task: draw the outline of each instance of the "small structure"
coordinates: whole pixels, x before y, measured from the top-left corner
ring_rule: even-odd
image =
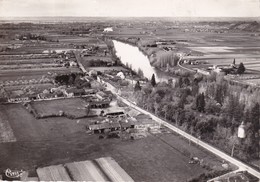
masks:
[[[197,69],[197,73],[203,74],[204,75],[208,75],[206,76],[210,75],[210,72],[205,70],[199,69]]]
[[[68,88],[65,93],[66,96],[69,97],[76,96],[80,96],[85,95],[85,90],[83,89],[72,88]]]
[[[111,95],[108,94],[102,91],[100,91],[96,93],[96,97],[101,100],[111,100]]]
[[[71,181],[71,179],[63,165],[53,165],[55,166],[51,166],[40,168],[39,167],[36,171],[40,180],[43,181]]]
[[[107,108],[103,110],[103,116],[108,117],[113,117],[111,118],[115,117],[113,118],[125,116],[125,111],[119,107],[109,107],[111,108]]]
[[[156,122],[153,120],[152,119],[149,115],[139,114],[141,115],[136,116],[135,118],[136,120],[134,128],[138,130],[143,131],[158,132],[159,129],[160,131],[160,125]]]
[[[109,27],[105,28],[103,32],[113,32],[113,28],[112,27]]]
[[[116,76],[120,77],[121,79],[125,79],[125,76],[123,72],[118,72]]]
[[[109,107],[110,101],[93,101],[89,102],[90,109],[91,108],[105,108]]]
[[[238,138],[241,138],[242,139],[246,137],[245,126],[243,121],[240,126],[238,128]]]
[[[126,130],[130,128],[134,128],[135,124],[135,122],[130,118],[128,119],[127,119],[123,121],[119,122],[122,130]]]
[[[111,131],[119,130],[121,128],[120,124],[115,122],[111,123],[107,123],[109,122],[105,123],[95,124],[89,125],[89,130],[93,131],[95,133],[105,133],[103,132],[107,129]]]

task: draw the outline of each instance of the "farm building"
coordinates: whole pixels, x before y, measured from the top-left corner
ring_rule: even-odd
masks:
[[[152,119],[149,115],[140,114],[134,118],[136,119],[136,120],[134,128],[138,130],[144,131],[148,131],[155,132],[159,130],[160,130],[160,124],[159,124],[153,120]]]
[[[65,93],[66,96],[69,97],[76,96],[80,96],[85,95],[85,90],[83,89],[72,88],[68,88]]]
[[[8,102],[14,102],[25,101],[29,101],[29,97],[19,97],[21,98],[18,97],[16,98],[10,98],[9,97]]]
[[[60,165],[54,165],[56,166],[51,166],[42,168],[38,168],[37,170],[37,174],[40,180],[43,181],[71,181],[71,179],[68,174],[64,166]]]
[[[123,72],[118,72],[116,76],[120,77],[121,79],[125,79],[125,76]]]
[[[108,27],[106,28],[105,28],[103,32],[112,32],[113,30],[113,28],[112,27]]]
[[[199,69],[197,69],[197,73],[199,73],[205,75],[210,75],[210,72],[205,70]]]
[[[95,94],[96,92],[96,90],[94,89],[84,88],[84,90],[87,96],[88,95]]]
[[[54,94],[48,93],[40,93],[39,95],[38,93],[38,97],[37,95],[38,99],[49,99],[54,97],[56,97],[52,95]]]
[[[93,131],[95,133],[102,133],[107,129],[111,131],[119,130],[121,128],[120,124],[115,122],[111,123],[105,122],[107,123],[102,123],[89,125],[89,130]]]
[[[108,94],[102,91],[100,91],[96,93],[97,98],[101,100],[111,100],[111,95]]]
[[[107,108],[101,111],[103,111],[103,116],[108,117],[117,117],[124,116],[125,114],[125,112],[122,108],[118,107],[109,107],[111,108]]]
[[[57,165],[40,168],[37,169],[37,174],[39,178],[40,181],[119,181],[124,181],[133,182],[134,180],[126,173],[124,169],[119,166],[119,165],[113,158],[109,157],[102,157],[104,158],[100,158],[90,161],[92,160],[82,161],[78,162],[68,163],[64,165]]]
[[[121,129],[126,130],[129,128],[134,128],[135,124],[134,119],[133,121],[130,117],[129,119],[124,120],[126,121],[121,121],[120,123]]]
[[[105,108],[109,107],[110,101],[91,101],[90,103],[89,101],[90,108]]]

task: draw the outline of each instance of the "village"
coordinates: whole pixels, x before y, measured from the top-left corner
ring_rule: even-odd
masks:
[[[1,28],[2,42],[0,56],[0,147],[0,171],[0,180],[43,181],[83,180],[96,181],[174,181],[188,181],[193,182],[199,179],[210,181],[218,179],[239,179],[243,181],[257,181],[251,173],[256,173],[253,169],[249,172],[237,164],[246,164],[235,161],[229,155],[229,147],[225,152],[210,148],[213,144],[204,145],[206,134],[210,136],[218,128],[213,122],[210,126],[203,121],[208,113],[198,111],[198,98],[202,93],[198,80],[209,81],[214,74],[216,80],[221,78],[258,79],[258,74],[247,68],[246,64],[241,69],[242,58],[231,56],[221,63],[203,54],[205,47],[186,47],[191,40],[182,33],[210,33],[225,34],[233,31],[224,27],[218,29],[205,25],[184,24],[179,30],[172,29],[147,21],[143,24],[135,20],[131,23],[125,20],[118,23],[113,21],[104,22],[98,19],[98,21],[89,20],[85,22],[59,23],[55,24],[21,23],[15,24],[7,23]],[[135,61],[140,61],[144,56],[149,66],[144,69],[136,69],[134,64],[125,63],[116,46],[118,42],[126,46],[127,56]],[[246,136],[244,123],[240,122],[233,131],[240,131],[242,141]],[[179,32],[181,36],[175,39],[166,36],[168,31]],[[240,154],[238,148],[239,143],[233,142],[232,156]],[[166,60],[161,64],[159,55],[170,55],[171,63]],[[218,111],[223,104],[221,99],[211,105]],[[136,57],[129,49],[134,49],[140,52],[143,57]],[[211,117],[216,119],[219,113],[214,116],[210,113]],[[195,133],[195,129],[200,130],[199,134]],[[194,112],[197,118],[191,117]],[[146,29],[144,25],[152,25]],[[184,112],[180,108],[190,110]],[[166,104],[162,108],[159,104]],[[207,129],[214,126],[214,130]],[[190,128],[190,123],[195,125]],[[221,155],[226,155],[224,160]]]

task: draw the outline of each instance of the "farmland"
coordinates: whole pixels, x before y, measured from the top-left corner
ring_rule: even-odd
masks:
[[[243,74],[229,74],[224,77],[244,84],[259,85],[260,57],[260,34],[253,31],[240,31],[231,27],[229,22],[215,22],[179,21],[152,19],[124,19],[116,20],[112,19],[101,22],[48,23],[8,24],[1,26],[0,31],[6,32],[0,40],[0,85],[1,97],[0,112],[0,171],[10,168],[27,170],[30,176],[36,176],[36,169],[42,167],[96,159],[102,157],[111,157],[136,181],[187,181],[192,178],[209,173],[220,172],[236,169],[236,167],[208,152],[162,126],[157,134],[152,134],[149,126],[141,139],[131,138],[131,131],[136,132],[136,128],[130,128],[132,120],[144,128],[135,117],[130,118],[128,111],[118,107],[118,105],[128,107],[119,101],[114,100],[109,102],[116,97],[105,89],[111,85],[116,85],[117,94],[123,96],[136,105],[154,114],[197,138],[215,145],[229,154],[233,144],[231,139],[235,138],[237,129],[242,121],[248,120],[244,111],[251,112],[252,105],[240,103],[260,99],[253,96],[245,98],[246,94],[254,91],[249,89],[243,91],[239,101],[228,105],[232,93],[237,87],[224,85],[225,92],[217,93],[223,87],[212,78],[212,83],[208,84],[210,79],[194,73],[189,74],[183,70],[179,63],[188,68],[208,70],[215,65],[226,67],[235,61],[237,67],[242,61],[247,69]],[[132,64],[123,66],[120,58],[115,56],[117,52],[112,40],[116,40],[136,46],[138,53],[142,53],[148,56],[147,64],[152,68],[156,67],[161,75],[168,75],[162,84],[158,78],[153,83],[143,77],[141,68],[138,74],[131,71]],[[242,156],[252,163],[258,163],[249,155],[245,155],[248,145],[243,148],[237,145],[233,155],[238,158]],[[134,59],[140,66],[143,59],[136,56],[127,48],[125,52],[127,57]],[[204,105],[205,109],[200,110],[197,101],[203,90]],[[230,114],[231,104],[242,107],[235,107],[241,115],[236,116]],[[159,57],[170,55],[170,63]],[[189,163],[193,157],[199,158],[198,163]],[[126,129],[119,124],[127,118]],[[108,32],[102,31],[107,27],[112,27],[114,31]],[[183,63],[190,60],[197,63],[195,65]],[[129,139],[123,139],[122,135],[129,133]],[[114,133],[118,138],[109,136]],[[242,141],[249,143],[250,139]],[[136,81],[140,81],[139,88]],[[151,122],[147,117],[145,121]],[[146,65],[143,70],[148,70]]]
[[[60,111],[61,112],[63,113],[67,116],[70,116],[74,118],[80,118],[88,115],[87,103],[82,99],[80,98],[74,98],[70,99],[65,99],[50,101],[34,102],[31,104],[32,106],[40,116],[47,117],[58,115]]]
[[[191,145],[186,149],[181,146],[188,146],[188,142],[173,134],[167,134],[166,136],[151,136],[143,139],[130,142],[124,141],[117,139],[107,139],[99,140],[96,135],[88,135],[85,128],[90,120],[73,120],[65,118],[56,118],[36,119],[19,104],[12,104],[1,106],[0,114],[4,114],[12,129],[17,141],[10,143],[1,143],[0,157],[1,171],[6,166],[24,169],[30,171],[30,175],[35,176],[35,167],[40,167],[70,162],[72,161],[89,160],[105,156],[112,156],[128,174],[136,181],[174,181],[185,181],[188,177],[196,176],[206,171],[198,165],[188,164],[191,155],[195,155],[202,158],[209,164],[220,167],[221,161],[213,155],[199,149],[195,146]],[[167,144],[160,139],[162,137],[166,141],[175,141]],[[191,150],[195,152],[192,154],[188,153]]]

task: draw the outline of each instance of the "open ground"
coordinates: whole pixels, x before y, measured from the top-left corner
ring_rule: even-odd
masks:
[[[195,155],[211,163],[215,163],[216,166],[220,166],[221,162],[217,157],[192,145],[188,145],[188,142],[173,134],[153,135],[143,139],[131,141],[123,141],[119,139],[98,139],[98,135],[90,135],[86,133],[86,127],[93,119],[72,120],[63,117],[42,119],[36,119],[20,104],[1,105],[1,115],[5,116],[17,141],[15,142],[4,142],[0,144],[0,155],[1,171],[7,167],[28,170],[32,176],[35,175],[35,169],[39,167],[76,161],[94,159],[100,157],[111,156],[120,164],[135,181],[185,181],[189,178],[196,176],[207,171],[198,165],[189,164],[188,162],[191,156]]]

